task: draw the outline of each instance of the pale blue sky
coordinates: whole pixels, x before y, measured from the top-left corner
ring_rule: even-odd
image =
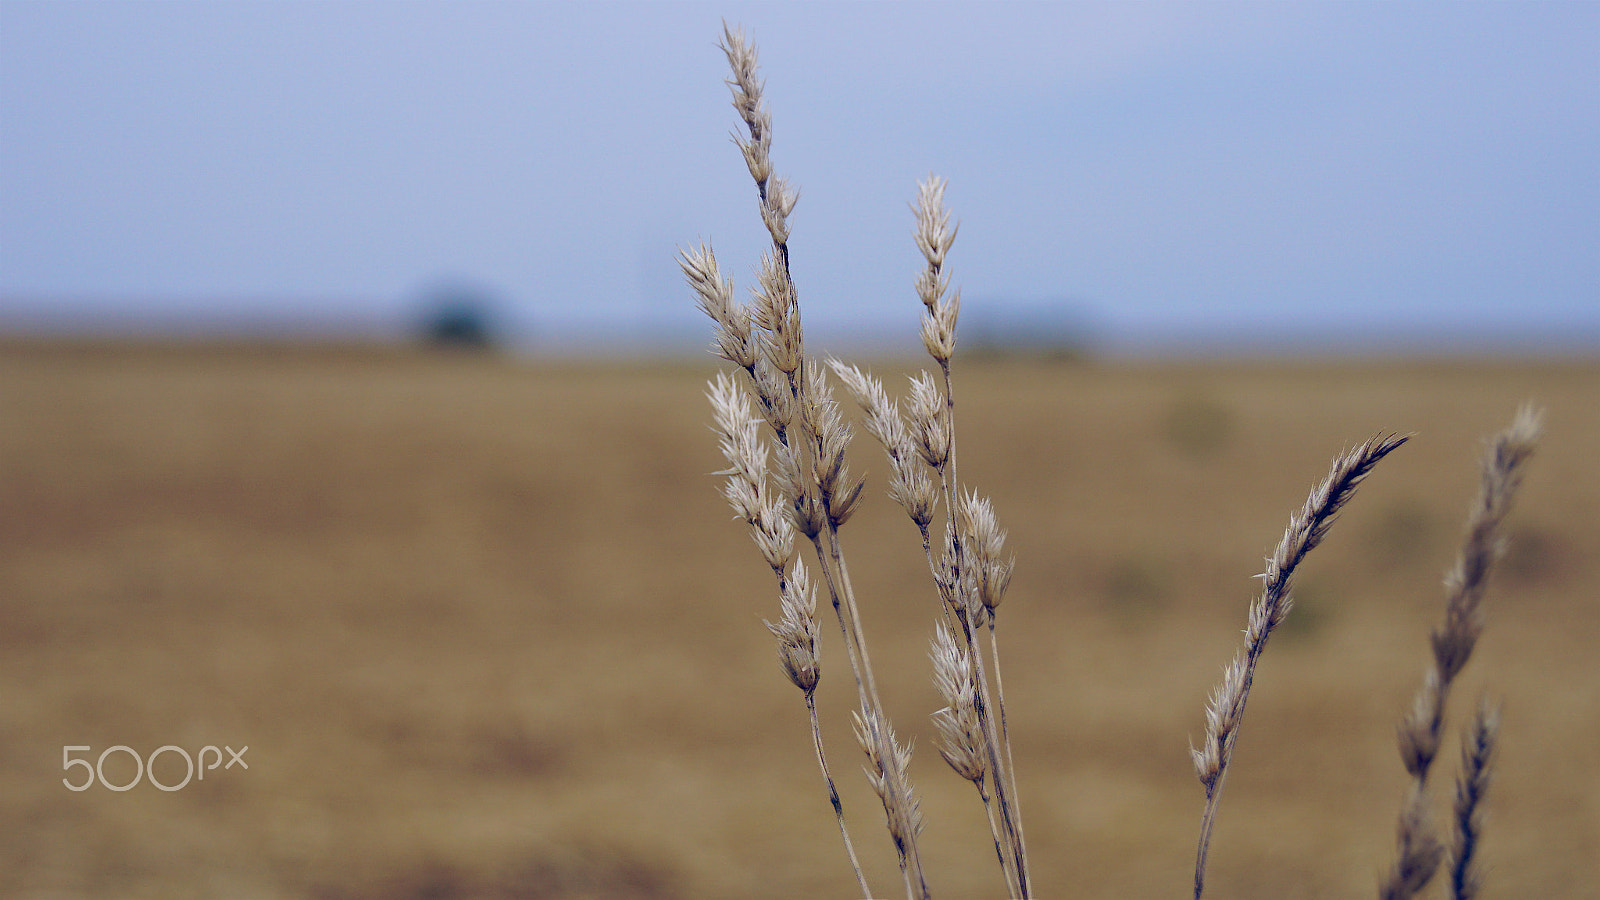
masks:
[[[425,284],[454,277],[489,287],[540,347],[698,343],[707,335],[673,263],[674,247],[709,239],[743,291],[763,242],[752,187],[728,132],[738,123],[721,79],[720,20],[744,24],[762,51],[779,172],[801,187],[791,246],[809,332],[822,345],[888,329],[915,348],[915,254],[907,204],[926,172],[944,174],[961,231],[950,265],[972,328],[1026,328],[1057,314],[1119,348],[1193,340],[1249,344],[1335,333],[1357,350],[1485,341],[1507,348],[1600,346],[1600,3],[1019,4],[994,2],[850,4],[399,2],[0,2],[0,333],[84,323],[101,330],[139,322],[213,329],[247,322],[279,327],[403,328]]]

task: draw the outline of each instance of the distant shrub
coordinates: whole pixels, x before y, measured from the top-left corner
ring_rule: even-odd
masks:
[[[423,309],[419,329],[419,337],[425,344],[435,347],[476,351],[492,350],[500,343],[495,311],[497,304],[488,290],[469,284],[453,282],[434,286],[425,292],[422,303]]]

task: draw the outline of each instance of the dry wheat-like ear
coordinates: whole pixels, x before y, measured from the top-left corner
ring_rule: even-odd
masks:
[[[936,624],[936,631],[931,643],[930,657],[934,668],[934,684],[947,704],[932,715],[941,739],[940,754],[961,777],[974,783],[987,800],[984,778],[987,773],[987,758],[985,753],[983,728],[978,716],[976,699],[977,685],[970,655],[943,622]]]
[[[913,236],[926,262],[914,285],[924,309],[921,330],[924,348],[939,366],[940,379],[925,370],[912,379],[905,408],[889,399],[879,380],[858,368],[830,359],[830,366],[863,410],[867,431],[882,444],[891,465],[889,493],[916,525],[938,594],[943,602],[933,655],[936,682],[948,704],[932,716],[945,741],[940,753],[960,776],[974,782],[984,803],[999,860],[1011,897],[1030,897],[1032,892],[1006,716],[995,615],[1010,582],[1014,561],[1004,553],[1005,531],[1000,528],[990,500],[962,487],[957,471],[951,367],[959,312],[959,293],[949,294],[949,274],[943,269],[957,231],[943,202],[945,180],[932,175],[918,185]],[[944,532],[936,553],[931,528],[939,502],[944,502]],[[987,625],[990,650],[987,660],[978,635]]]
[[[1339,513],[1377,463],[1407,440],[1408,436],[1375,436],[1336,459],[1327,477],[1312,491],[1301,511],[1292,516],[1283,536],[1267,563],[1262,592],[1250,607],[1245,645],[1237,652],[1211,696],[1206,710],[1207,728],[1202,746],[1190,749],[1198,776],[1207,794],[1197,851],[1193,896],[1198,900],[1203,892],[1206,861],[1216,810],[1233,752],[1258,661],[1273,630],[1282,622],[1292,606],[1291,587],[1293,574],[1304,557],[1322,541]]]
[[[1008,887],[1016,888],[1009,881],[1013,868],[1003,837],[1003,829],[996,820],[996,810],[988,785],[990,769],[986,729],[978,697],[981,690],[972,658],[963,640],[959,639],[944,622],[937,625],[930,652],[934,670],[934,683],[947,705],[931,714],[940,738],[940,753],[948,765],[961,777],[973,783],[985,808],[998,861],[1008,876]]]
[[[864,767],[869,783],[880,798],[885,811],[887,828],[903,860],[916,853],[915,842],[924,825],[919,802],[907,776],[907,771],[912,754],[911,746],[899,743],[887,719],[878,709],[869,707],[862,713],[852,712],[856,737],[868,761]],[[929,897],[929,888],[919,866],[901,865],[908,896]]]
[[[730,467],[719,473],[727,476],[723,493],[738,517],[749,525],[751,536],[776,577],[780,598],[780,621],[764,623],[778,641],[780,664],[793,684],[803,692],[812,730],[813,745],[851,866],[864,896],[871,896],[844,818],[842,804],[826,757],[814,695],[822,673],[817,646],[816,595],[803,563],[794,558],[794,529],[791,516],[784,512],[782,495],[772,490],[767,465],[767,448],[760,438],[760,422],[751,412],[748,395],[725,373],[718,372],[707,395],[711,399],[721,450]]]
[[[722,45],[731,73],[727,83],[746,132],[733,134],[758,192],[761,219],[772,241],[757,270],[757,285],[747,306],[733,300],[733,283],[723,277],[710,247],[681,251],[678,261],[701,309],[715,322],[714,350],[746,373],[742,390],[727,374],[718,374],[709,392],[729,469],[724,493],[738,517],[748,523],[752,537],[778,581],[782,614],[778,623],[767,623],[779,643],[779,659],[787,676],[805,695],[819,765],[862,896],[872,895],[857,859],[825,756],[814,700],[820,669],[816,648],[815,598],[809,573],[793,555],[796,534],[812,542],[817,572],[835,613],[857,691],[859,736],[912,900],[929,896],[917,842],[922,819],[905,770],[911,754],[897,743],[881,703],[839,532],[858,505],[864,483],[850,475],[845,462],[851,434],[822,368],[806,358],[798,295],[790,275],[789,220],[799,194],[773,171],[771,117],[764,101],[756,50],[742,32],[725,24]],[[750,394],[760,406],[760,420],[751,411]],[[771,429],[768,439],[761,439],[763,423]]]
[[[1440,747],[1451,685],[1470,657],[1484,626],[1482,602],[1490,572],[1506,548],[1502,527],[1540,434],[1540,415],[1528,405],[1518,410],[1512,425],[1489,441],[1481,466],[1481,488],[1468,517],[1466,536],[1454,566],[1445,578],[1446,598],[1444,621],[1430,635],[1431,662],[1409,712],[1397,728],[1400,757],[1412,781],[1398,824],[1396,859],[1379,891],[1382,900],[1409,900],[1431,880],[1444,856],[1444,849],[1432,832],[1428,812],[1428,777]],[[1488,782],[1488,765],[1494,741],[1495,717],[1483,711],[1468,738],[1469,754],[1463,777],[1471,780],[1466,790],[1470,801],[1464,814],[1458,801],[1453,881],[1456,897],[1473,894],[1477,880],[1470,863],[1478,840],[1478,822],[1473,818]],[[1470,748],[1480,743],[1484,745],[1478,754]]]
[[[1457,780],[1453,816],[1454,826],[1449,854],[1451,862],[1451,895],[1454,900],[1472,900],[1480,890],[1481,878],[1475,855],[1483,827],[1483,802],[1488,790],[1499,725],[1499,711],[1486,700],[1481,701],[1473,721],[1463,737],[1462,768]]]

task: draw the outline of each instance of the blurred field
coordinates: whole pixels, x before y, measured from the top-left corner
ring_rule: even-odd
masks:
[[[718,458],[702,391],[712,365],[550,365],[393,351],[8,345],[0,349],[0,895],[19,898],[849,898],[853,884],[814,764],[800,696],[780,674],[761,618],[777,615],[769,574],[718,496]],[[1041,899],[1187,897],[1202,796],[1187,759],[1207,693],[1235,646],[1262,559],[1335,453],[1379,430],[1418,434],[1378,469],[1301,574],[1298,607],[1264,658],[1214,838],[1208,895],[1226,899],[1372,897],[1405,785],[1392,734],[1417,682],[1465,508],[1475,490],[1478,444],[1529,398],[1546,407],[1546,438],[1512,519],[1513,551],[1490,589],[1488,629],[1454,696],[1452,735],[1481,692],[1504,701],[1504,731],[1485,844],[1489,897],[1593,898],[1600,857],[1600,363],[1103,364],[963,360],[957,374],[959,449],[965,479],[993,497],[1019,563],[1000,621],[1025,823]],[[930,878],[940,898],[997,897],[1001,883],[975,796],[937,759],[926,715],[937,706],[925,656],[935,603],[912,528],[882,495],[883,461],[863,441],[854,466],[872,477],[864,509],[843,533],[887,703],[901,733],[916,736]],[[164,745],[244,747],[249,769],[216,770],[180,790],[66,790],[62,747],[127,745],[144,754]],[[848,677],[827,633],[821,699],[847,811],[876,892],[896,897],[899,877],[844,719]],[[164,783],[182,780],[182,761],[169,753],[154,767]],[[132,778],[132,761],[118,753],[105,762],[109,781]],[[1439,771],[1456,770],[1454,737]]]

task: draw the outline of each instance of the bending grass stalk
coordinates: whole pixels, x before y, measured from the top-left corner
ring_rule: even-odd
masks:
[[[1264,572],[1262,593],[1251,606],[1245,645],[1233,658],[1208,703],[1206,737],[1200,749],[1190,748],[1198,776],[1207,793],[1197,849],[1193,896],[1198,900],[1203,894],[1205,868],[1213,824],[1258,661],[1273,630],[1282,622],[1292,605],[1291,588],[1293,573],[1304,557],[1322,541],[1341,508],[1353,497],[1358,487],[1380,460],[1404,443],[1409,436],[1377,436],[1337,458],[1325,480],[1311,493],[1301,511],[1292,517]]]

